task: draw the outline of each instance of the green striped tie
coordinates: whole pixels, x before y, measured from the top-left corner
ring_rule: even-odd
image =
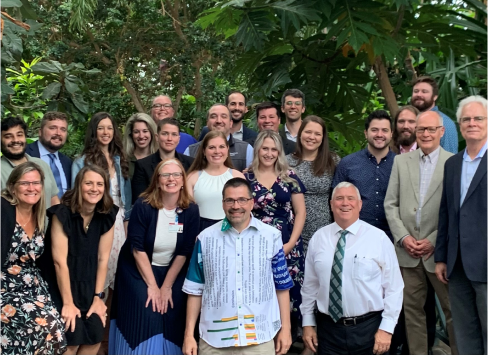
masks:
[[[345,251],[347,229],[341,232],[340,238],[337,243],[331,272],[329,294],[329,314],[332,319],[336,322],[343,317],[342,296],[342,279],[343,263]]]

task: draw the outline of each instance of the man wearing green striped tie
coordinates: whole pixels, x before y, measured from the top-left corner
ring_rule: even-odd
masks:
[[[302,304],[300,308],[303,318],[303,337],[306,347],[320,355],[349,355],[382,354],[388,351],[392,334],[402,307],[404,286],[394,248],[386,234],[379,229],[359,219],[362,202],[359,190],[350,182],[340,182],[333,191],[331,201],[331,210],[334,214],[335,222],[318,230],[310,240],[305,267],[305,278],[302,290]]]

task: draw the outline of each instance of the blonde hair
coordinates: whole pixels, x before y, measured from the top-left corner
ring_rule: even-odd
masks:
[[[159,179],[160,173],[163,167],[170,164],[174,164],[178,166],[182,173],[182,179],[183,187],[180,191],[179,197],[177,203],[179,208],[185,209],[189,207],[190,203],[194,201],[193,200],[188,191],[187,186],[187,176],[184,168],[179,160],[175,159],[166,159],[159,163],[154,172],[149,186],[140,196],[143,200],[154,208],[159,209],[164,207],[162,199],[162,193],[159,187]]]
[[[154,121],[150,116],[144,113],[136,113],[129,118],[126,124],[124,133],[123,142],[124,149],[128,158],[132,157],[135,149],[135,145],[133,140],[132,133],[135,122],[141,122],[146,123],[147,127],[151,134],[150,153],[151,154],[155,153],[158,149],[158,143],[156,139],[157,129],[156,123]]]
[[[44,184],[45,176],[43,171],[39,165],[31,161],[28,161],[17,166],[13,169],[6,183],[6,187],[1,194],[8,202],[15,206],[20,202],[14,192],[15,190],[14,186],[25,174],[36,170],[40,175],[42,188],[39,201],[33,205],[33,214],[35,217],[36,227],[40,232],[44,232],[46,212],[46,208]]]
[[[288,171],[291,170],[284,153],[283,148],[282,142],[281,138],[278,133],[270,130],[264,130],[258,134],[254,145],[253,160],[250,169],[254,173],[259,171],[259,167],[260,163],[259,158],[259,151],[264,142],[265,139],[269,138],[273,140],[278,151],[278,156],[275,162],[275,171],[280,179],[285,182],[291,183],[295,185],[297,181],[288,175]]]

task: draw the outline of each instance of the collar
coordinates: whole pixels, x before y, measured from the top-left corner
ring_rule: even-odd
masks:
[[[235,144],[232,134],[228,134],[230,135],[227,138],[227,139],[229,143],[229,147],[234,146],[234,142]]]
[[[419,149],[419,155],[421,161],[424,157],[425,157],[430,160],[431,163],[433,163],[437,161],[440,153],[440,148],[441,148],[440,146],[432,152],[430,154],[426,155],[423,153],[422,149]]]
[[[221,231],[224,232],[228,231],[229,229],[233,228],[233,227],[227,218],[226,216],[222,221]],[[248,228],[252,227],[257,230],[258,230],[257,219],[251,214],[250,222],[248,226],[244,230],[248,229]]]
[[[39,150],[40,155],[41,159],[43,156],[48,156],[50,154],[54,154],[58,160],[59,158],[58,151],[52,153],[45,148],[42,143],[38,140],[37,142]]]
[[[1,158],[1,159],[6,161],[7,162],[14,168],[18,165],[13,164],[13,162],[9,160],[9,159],[2,155]],[[25,152],[25,156],[27,160],[27,161],[31,161],[31,156],[26,153]]]
[[[243,124],[241,120],[241,125],[240,129],[234,132],[234,134],[240,132],[238,133],[243,133],[244,124]]]
[[[288,130],[286,122],[284,125],[284,129],[285,133],[289,133],[291,135],[289,136],[295,137],[297,136],[293,136],[289,130]]]
[[[467,152],[467,147],[464,151],[463,158],[464,161],[469,162],[473,161],[479,158],[480,159],[483,157],[487,150],[488,144],[488,142],[485,142],[485,143],[478,153],[476,157],[473,159],[471,159]]]
[[[432,111],[439,112],[439,109],[437,105],[436,105],[430,109]]]
[[[358,232],[361,225],[360,224],[360,219],[358,219],[346,229],[350,234],[357,235]],[[334,235],[335,235],[343,230],[335,221],[332,225],[332,230]]]
[[[414,151],[418,148],[416,147],[418,147],[417,142],[414,142],[414,143],[410,149],[408,151],[403,148],[403,146],[400,146],[399,148],[400,154],[402,154]]]

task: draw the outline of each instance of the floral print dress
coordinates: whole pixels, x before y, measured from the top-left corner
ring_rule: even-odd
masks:
[[[28,355],[39,354],[61,354],[66,351],[66,341],[64,331],[64,326],[56,309],[53,304],[49,293],[47,284],[41,276],[35,261],[44,251],[44,235],[36,229],[31,239],[17,222],[16,223],[14,234],[11,240],[11,245],[4,268],[7,272],[1,272],[1,351],[2,355],[11,354],[23,354]]]
[[[283,244],[286,244],[290,239],[294,225],[294,214],[291,201],[292,194],[299,193],[305,193],[306,189],[302,183],[292,170],[288,170],[287,175],[297,181],[295,183],[283,182],[279,176],[269,190],[258,182],[252,172],[245,173],[246,179],[250,182],[254,198],[253,215],[263,222],[276,228],[281,231]],[[288,269],[295,285],[290,289],[291,315],[295,320],[301,320],[301,314],[299,308],[301,301],[301,295],[300,293],[304,278],[304,255],[301,235],[291,251],[286,257]]]

